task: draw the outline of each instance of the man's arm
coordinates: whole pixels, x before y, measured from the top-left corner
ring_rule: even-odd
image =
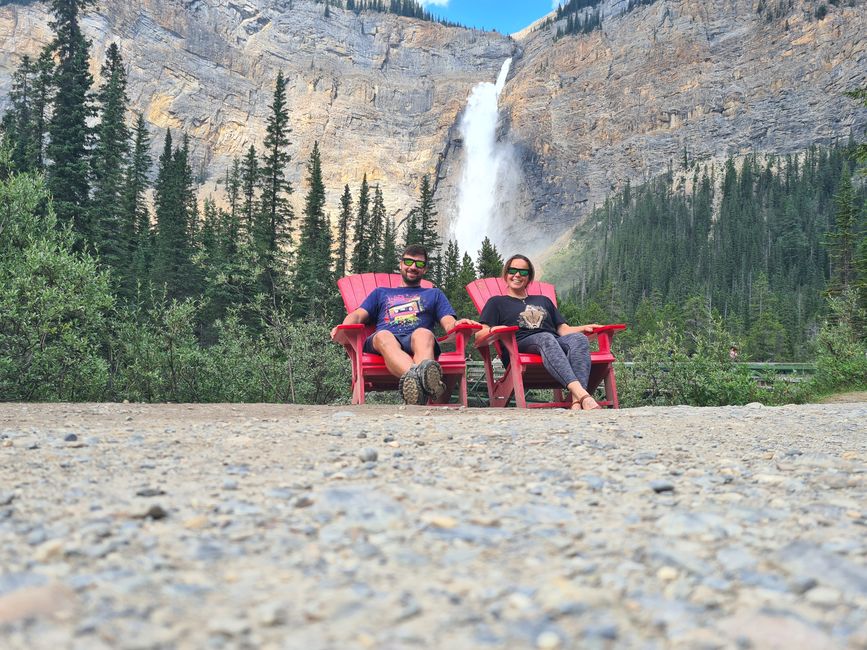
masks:
[[[448,332],[454,327],[459,324],[468,324],[475,325],[480,324],[471,319],[465,318],[459,320],[455,318],[455,316],[449,314],[444,316],[440,320],[440,324],[445,331]]]
[[[347,315],[342,323],[344,325],[365,323],[369,317],[369,313],[364,309],[358,308]],[[334,327],[331,331],[331,337],[334,337],[338,328]]]

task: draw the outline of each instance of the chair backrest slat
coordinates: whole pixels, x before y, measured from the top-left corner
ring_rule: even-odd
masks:
[[[338,279],[337,284],[347,313],[351,312],[358,308],[367,296],[377,287],[397,288],[401,286],[402,278],[401,274],[375,273],[365,273],[346,276]],[[422,280],[421,284],[422,288],[430,288],[434,286],[430,281]]]

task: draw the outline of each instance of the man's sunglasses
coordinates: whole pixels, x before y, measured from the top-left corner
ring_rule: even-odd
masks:
[[[419,260],[408,258],[403,258],[402,261],[405,266],[410,267],[414,265],[418,268],[422,269],[426,267],[427,263],[425,260]]]
[[[528,277],[530,272],[529,269],[522,269],[511,267],[510,266],[506,272],[510,275],[519,275],[522,277]]]

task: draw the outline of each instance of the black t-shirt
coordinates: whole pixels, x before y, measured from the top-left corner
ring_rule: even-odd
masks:
[[[520,299],[509,296],[493,296],[488,300],[483,309],[480,318],[480,322],[491,327],[504,325],[509,326],[517,325],[520,329],[515,333],[518,342],[530,335],[543,332],[557,333],[557,328],[566,322],[556,307],[550,299],[541,295],[530,295],[524,299]]]

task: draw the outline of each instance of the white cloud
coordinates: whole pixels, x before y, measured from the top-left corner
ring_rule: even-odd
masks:
[[[420,0],[420,4],[424,6],[439,6],[444,7],[449,4],[450,0]]]

